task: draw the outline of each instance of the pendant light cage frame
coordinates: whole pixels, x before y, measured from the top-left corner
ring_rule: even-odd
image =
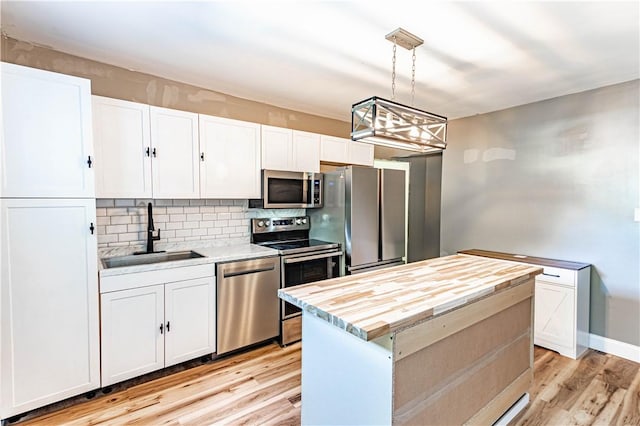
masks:
[[[352,105],[351,113],[352,118],[351,140],[424,153],[443,151],[446,147],[447,123],[446,117],[395,102],[376,96],[374,96]],[[412,92],[415,82],[415,48],[423,44],[423,40],[403,29],[399,28],[388,34],[385,38],[394,44],[392,83],[392,93],[395,86],[395,47],[399,46],[413,51]]]
[[[351,136],[352,140],[425,153],[439,151],[446,149],[447,118],[442,116],[424,111],[382,98],[374,96],[352,105],[352,129]]]

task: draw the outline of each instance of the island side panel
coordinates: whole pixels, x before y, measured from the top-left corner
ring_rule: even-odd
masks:
[[[532,322],[534,282],[532,277],[527,282],[497,293],[396,333],[394,369],[394,424],[458,424],[483,419],[483,423],[492,424],[514,403],[527,392],[532,382],[533,331]],[[420,349],[415,340],[424,343]]]
[[[303,312],[302,325],[304,340],[302,347],[302,397],[301,424],[306,425],[391,424],[392,416],[392,356],[390,335],[368,342],[358,338],[307,312]]]

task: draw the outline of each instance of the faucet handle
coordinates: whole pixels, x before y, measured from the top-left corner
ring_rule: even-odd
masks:
[[[162,230],[158,229],[157,230],[157,236],[152,236],[152,239],[155,240],[160,240],[161,236],[160,235],[160,231]]]

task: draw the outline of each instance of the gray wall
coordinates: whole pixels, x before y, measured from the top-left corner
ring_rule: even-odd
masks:
[[[443,161],[441,248],[444,254],[472,248],[484,249],[592,263],[590,328],[592,333],[635,345],[640,345],[640,223],[634,221],[634,208],[640,207],[640,131],[640,79],[629,82],[486,114],[450,121],[448,142]]]

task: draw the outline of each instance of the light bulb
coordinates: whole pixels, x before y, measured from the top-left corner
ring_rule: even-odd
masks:
[[[392,113],[388,112],[386,114],[386,128],[390,128],[393,127],[393,117]]]
[[[417,127],[414,125],[413,127],[412,125],[409,135],[410,137],[416,139],[420,136],[420,134]]]

